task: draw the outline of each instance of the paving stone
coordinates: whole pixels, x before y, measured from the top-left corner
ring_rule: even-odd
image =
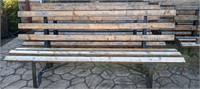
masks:
[[[88,76],[90,73],[91,75],[91,73],[90,69],[75,69],[70,72],[70,73],[77,76],[82,77]]]
[[[157,71],[156,71],[159,75],[161,77],[168,77],[172,75],[168,70],[159,70]]]
[[[160,89],[160,85],[157,81],[153,81],[153,83],[152,87],[155,89]]]
[[[76,66],[76,68],[88,68],[89,69],[94,68],[94,64],[92,63],[78,63]]]
[[[155,67],[156,70],[167,70],[168,68],[167,64],[157,64]]]
[[[173,82],[169,79],[171,78],[162,77],[156,80],[162,85],[165,85]]]
[[[199,84],[200,86],[199,82],[200,83],[198,79],[198,81],[194,80],[191,80],[190,87],[191,89],[195,88],[193,89],[198,88],[200,88]]]
[[[53,74],[53,71],[52,71],[48,71],[44,73],[43,72],[43,77],[48,77],[55,74]]]
[[[18,68],[16,72],[16,74],[22,74],[20,75],[24,74],[27,69],[23,68]]]
[[[160,77],[156,71],[155,71],[153,75],[153,80],[155,80],[159,78]],[[144,76],[145,76],[145,75],[144,74]]]
[[[169,83],[160,87],[165,88],[171,88],[178,89],[176,88],[180,89],[180,87],[173,83]]]
[[[129,69],[130,73],[133,74],[143,74],[139,72],[132,69]]]
[[[66,89],[89,89],[85,83],[78,83],[80,84],[73,85]]]
[[[4,78],[0,76],[0,84],[1,82],[3,79]]]
[[[176,74],[181,74],[181,73],[183,70],[183,68],[178,66],[170,66],[168,69],[171,73]]]
[[[24,65],[22,64],[24,63],[12,62],[8,62],[7,65],[9,67],[16,69]]]
[[[107,71],[104,71],[101,75],[103,78],[108,79],[112,79],[116,77],[114,73],[110,70],[105,70]]]
[[[86,80],[83,78],[74,78],[73,80],[72,78],[71,84],[75,84],[82,83]]]
[[[189,86],[189,80],[183,76],[181,75],[173,75],[170,77],[172,81],[182,88],[188,88]]]
[[[86,84],[90,87],[88,88],[94,89],[103,79],[100,75],[94,74],[92,74],[86,77]]]
[[[7,86],[15,82],[20,80],[20,76],[18,75],[12,75],[5,77],[5,78],[0,85],[1,88],[2,86],[2,88]]]
[[[144,82],[141,82],[137,84],[136,85],[137,88],[140,88],[145,89],[147,87],[146,82],[147,81],[142,81]]]
[[[188,78],[190,79],[194,79],[198,80],[199,79],[199,75],[193,72],[193,71],[186,68],[185,67],[182,73],[182,75],[183,75]]]
[[[61,75],[62,78],[68,80],[70,80],[76,77],[77,76],[72,75],[68,73],[66,74]]]
[[[114,71],[112,72],[117,76],[129,76],[130,74],[130,73],[127,69],[122,67],[123,68],[114,68],[110,71]]]
[[[7,67],[3,67],[0,71],[0,76],[7,76],[15,73],[15,70],[13,68]]]
[[[94,63],[95,66],[101,68],[107,69],[110,68],[110,64],[108,63]]]
[[[63,66],[54,70],[54,74],[62,74],[67,73],[74,69],[75,68],[70,66],[70,68],[68,65],[64,65],[66,66]]]
[[[6,67],[7,62],[5,61],[0,61],[0,68]]]
[[[54,70],[54,74],[62,74],[67,73],[74,69],[74,67],[68,67],[68,65],[64,66],[58,68]]]
[[[42,78],[42,82],[39,87],[40,88],[46,87],[48,85],[52,83],[51,81],[45,78]],[[29,87],[33,87],[33,82],[34,81],[30,80],[29,79],[27,87],[28,86]]]
[[[114,82],[110,80],[104,80],[94,89],[110,89],[114,86]]]
[[[22,79],[27,80],[31,80],[32,78],[32,71],[30,70],[28,70],[23,74]]]
[[[136,88],[135,84],[118,84],[114,86],[113,89],[136,89]]]
[[[114,80],[115,84],[134,84],[134,83],[133,80],[132,82],[130,78],[126,77],[116,77]]]
[[[27,82],[28,81],[20,80],[6,87],[5,89],[19,89],[25,86],[26,86]]]
[[[99,74],[104,73],[102,72],[106,69],[103,68],[95,67],[91,70],[93,72],[91,73]]]
[[[137,83],[138,83],[146,80],[145,79],[143,76],[139,75],[130,75],[129,78],[132,82]]]
[[[60,80],[58,81],[57,81],[53,83],[52,83],[45,88],[47,88],[58,89],[56,88],[62,89],[66,89],[64,88],[69,87],[70,83],[69,81],[64,80]]]
[[[52,75],[46,78],[52,81],[56,81],[61,80],[61,77],[58,75]]]

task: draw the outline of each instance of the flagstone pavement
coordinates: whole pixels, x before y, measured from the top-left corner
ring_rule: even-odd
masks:
[[[45,72],[43,76],[43,81],[39,88],[66,89],[122,89],[126,89],[145,88],[146,84],[144,75],[134,70],[135,65],[127,64],[129,65],[120,64],[98,63],[67,63],[62,65],[65,65],[52,71]],[[187,62],[188,63],[182,64],[162,64],[156,65],[155,69],[155,73],[153,77],[153,88],[165,88],[169,89],[176,88],[182,88],[199,89],[199,64],[198,49],[193,49],[189,51],[187,48],[184,52],[184,56]],[[31,63],[27,63],[9,62],[3,61],[3,57],[8,53],[9,49],[13,49],[13,48],[21,46],[22,43],[23,42],[17,39],[14,39],[2,47],[1,46],[0,69],[0,88],[7,89],[22,89],[33,88],[32,83],[31,67]],[[37,63],[37,68],[38,70],[44,67],[45,63]],[[54,64],[56,65],[60,65],[62,64]],[[191,54],[190,55],[185,54]]]

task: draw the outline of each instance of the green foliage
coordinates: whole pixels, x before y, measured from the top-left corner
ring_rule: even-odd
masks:
[[[18,7],[18,0],[3,0],[2,8],[3,12],[3,14],[7,16],[8,26],[9,24],[9,30],[13,29],[17,29],[17,25],[20,20],[19,19],[17,15]]]

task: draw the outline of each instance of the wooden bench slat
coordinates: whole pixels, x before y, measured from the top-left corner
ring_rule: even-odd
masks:
[[[82,16],[135,16],[133,15],[148,16],[152,15],[155,16],[171,16],[176,15],[176,10],[123,10],[121,11],[18,11],[18,16],[21,17],[40,17],[57,16],[79,16],[77,17]]]
[[[3,59],[6,61],[16,61],[33,62],[31,61],[38,62],[55,62],[53,63],[58,62],[77,62],[75,63],[80,62],[103,62],[110,63],[108,62],[115,63],[141,63],[139,64],[146,63],[185,63],[185,61],[183,57],[81,57],[75,56],[70,57],[54,56],[55,57],[49,56],[7,56]]]
[[[182,46],[186,48],[200,48],[200,44],[198,44],[195,42],[181,42],[181,46]]]
[[[83,48],[81,47],[88,48],[98,48],[96,47],[101,48],[134,48],[141,47],[142,43],[143,42],[51,42],[51,47],[57,47],[55,48],[64,47],[70,47],[72,48],[76,47],[81,48],[79,47]],[[25,42],[21,45],[28,47],[44,47],[44,42]],[[147,46],[150,47],[164,47],[166,46],[165,42],[147,42]]]
[[[30,4],[31,8],[31,11],[38,11],[43,10],[41,11],[46,11],[50,10],[51,11],[53,10],[57,11],[55,10],[64,11],[62,10],[69,11],[74,11],[72,10],[79,11],[95,10],[120,10],[135,9],[139,10],[140,9],[160,9],[160,6],[158,5],[132,5],[127,3],[114,5],[110,3],[110,4],[109,6],[106,2],[104,6],[103,2],[102,4],[98,4],[92,3],[91,4],[85,3],[76,3],[78,4],[70,3],[46,3],[42,4],[38,3],[32,3]]]
[[[146,51],[146,52],[150,51],[155,52],[179,52],[175,49],[163,48],[131,48],[133,49],[129,48],[32,48],[28,47],[26,48],[22,47],[24,48],[20,47],[22,48],[15,48],[15,50],[23,50],[30,51],[28,50],[33,51],[40,51],[38,50],[45,51],[127,51],[125,52],[130,51],[135,51],[142,52]]]
[[[144,16],[129,16],[123,17],[115,16],[117,17],[112,16],[108,17],[109,16],[105,17],[79,17],[75,16],[71,17],[67,16],[60,17],[51,16],[47,17],[48,19],[48,21],[96,21],[100,22],[107,21],[118,21],[118,20],[122,21],[131,20],[129,21],[138,20],[144,20]],[[35,22],[43,22],[43,17],[32,17],[32,20]],[[156,20],[160,19],[160,16],[148,16],[148,20]]]
[[[175,30],[197,30],[197,26],[189,25],[177,25],[176,27],[175,25]]]
[[[38,51],[35,51],[31,50],[33,51],[28,50],[30,51],[22,50],[12,50],[8,53],[11,55],[21,55],[42,56],[110,56],[108,57],[115,56],[126,56],[135,57],[140,56],[145,57],[143,56],[156,57],[176,57],[181,56],[180,52],[154,52],[148,51],[144,52],[130,51],[132,52],[120,51],[97,51],[93,50],[89,51],[40,51],[42,50]]]
[[[98,42],[108,41],[119,42],[125,42],[142,41],[170,41],[174,40],[174,35],[33,35],[25,34],[21,34],[17,37],[24,40],[30,40],[34,41],[38,40],[43,41],[47,40],[56,41],[67,41],[71,42],[76,41],[81,41]]]
[[[179,15],[175,17],[175,20],[198,20],[198,16],[192,15]]]
[[[50,23],[47,24],[43,23],[19,23],[18,26],[19,29],[35,29],[39,30],[44,29],[59,29],[61,30],[72,29],[89,30],[100,30],[104,29],[111,30],[127,29],[131,30],[136,29],[151,29],[156,28],[154,29],[162,28],[166,28],[164,29],[170,28],[174,28],[175,26],[175,24],[173,23],[114,23],[108,24],[110,23],[102,24],[90,24],[84,23],[86,24],[81,24],[73,23],[75,24],[69,23],[70,24],[60,23],[56,24]]]

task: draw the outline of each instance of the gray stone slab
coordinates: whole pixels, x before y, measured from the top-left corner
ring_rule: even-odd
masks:
[[[0,88],[3,88],[11,84],[20,80],[20,75],[12,75],[5,77],[5,78],[0,85]]]
[[[65,88],[69,87],[70,83],[69,81],[64,80],[61,80],[54,82],[48,85],[46,88],[50,88],[55,89],[56,88],[57,89],[57,88],[61,89],[65,89]]]
[[[114,86],[114,82],[110,80],[105,80],[101,82],[96,88],[97,89],[110,89]]]
[[[94,89],[95,89],[95,88],[103,79],[100,75],[94,74],[92,74],[86,77],[86,84],[90,87],[88,88]]]

